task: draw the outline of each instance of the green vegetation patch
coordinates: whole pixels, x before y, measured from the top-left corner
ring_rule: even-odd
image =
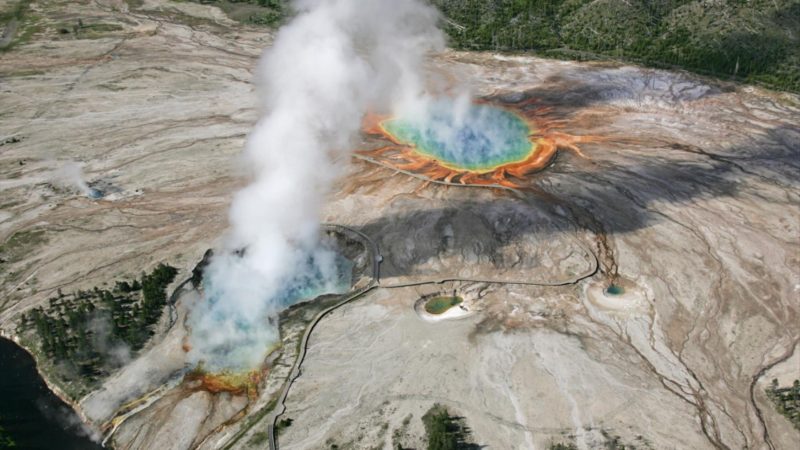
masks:
[[[425,304],[425,311],[431,314],[441,314],[448,310],[452,307],[462,303],[463,299],[457,296],[436,296],[427,300]]]
[[[577,446],[571,443],[553,443],[548,446],[548,450],[578,450]]]
[[[278,421],[275,427],[275,432],[279,434],[284,430],[292,425],[293,421],[293,419],[289,418],[283,418]]]
[[[117,281],[112,290],[96,288],[87,291],[79,290],[71,294],[63,294],[59,288],[57,296],[50,298],[48,307],[39,307],[23,314],[17,328],[18,335],[32,334],[37,338],[41,352],[55,368],[55,375],[65,381],[74,380],[91,387],[130,359],[133,353],[141,349],[153,333],[153,327],[160,317],[167,302],[166,288],[177,276],[177,269],[160,263],[150,274],[142,273],[141,278],[133,281]]]
[[[22,259],[31,253],[31,251],[43,244],[47,241],[44,230],[26,230],[16,232],[0,246],[0,265],[7,262],[14,262]]]
[[[283,0],[189,0],[197,3],[211,5],[215,6],[221,9],[228,17],[241,23],[268,26],[272,27],[280,25],[286,18],[289,10],[287,1]]]
[[[709,75],[762,84],[779,89],[800,91],[800,5],[796,0],[725,0],[718,2],[693,0],[431,0],[446,16],[445,27],[453,46],[466,49],[505,51],[535,51],[548,56],[575,59],[617,59],[666,68],[678,67]]]
[[[778,380],[774,378],[771,384],[766,390],[766,394],[772,402],[776,410],[790,421],[795,428],[800,430],[800,380],[794,380],[792,387],[779,387]]]
[[[33,35],[40,30],[38,17],[30,13],[30,8],[31,0],[19,0],[11,3],[6,9],[0,10],[0,52],[7,51],[18,45],[29,41]]]
[[[466,425],[463,417],[451,416],[447,408],[439,404],[435,404],[422,418],[427,437],[427,450],[454,450],[458,449],[470,450],[482,448],[471,442],[470,430]]]
[[[10,2],[10,6],[3,10],[0,10],[0,24],[5,24],[15,19],[18,20],[22,20],[27,12],[28,11],[31,0],[19,0],[15,2]]]

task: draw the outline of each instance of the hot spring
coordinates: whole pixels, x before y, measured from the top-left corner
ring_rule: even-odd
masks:
[[[344,237],[334,241],[326,240],[322,247],[291,263],[291,270],[286,278],[273,280],[265,284],[262,273],[247,264],[248,248],[218,256],[211,264],[203,268],[203,299],[192,310],[188,324],[191,329],[190,346],[190,360],[203,364],[204,370],[217,371],[228,369],[237,371],[257,368],[266,355],[280,339],[278,320],[281,311],[297,303],[310,300],[325,294],[343,294],[351,289],[354,276],[361,276],[364,264],[358,264],[353,258],[352,252],[337,241],[347,242]],[[357,250],[363,251],[367,248],[362,245]],[[238,302],[244,297],[250,302]]]
[[[401,144],[411,146],[418,153],[425,157],[435,160],[441,165],[454,170],[482,173],[489,172],[503,165],[524,161],[532,155],[536,147],[529,138],[532,132],[526,121],[516,114],[498,107],[484,104],[472,104],[464,111],[459,111],[451,101],[439,100],[432,103],[424,118],[395,118],[384,121],[381,125],[385,131]]]
[[[620,285],[616,284],[612,284],[608,286],[608,287],[605,291],[606,294],[617,296],[617,295],[621,295],[625,292],[624,288]]]
[[[283,285],[275,296],[263,299],[264,303],[269,303],[276,312],[302,301],[309,300],[324,294],[338,294],[345,293],[351,288],[353,262],[337,253],[335,259],[335,273],[324,273],[319,264],[313,256],[309,256],[302,267],[298,268],[296,273],[290,278],[284,281]],[[205,289],[209,301],[212,305],[224,300],[225,292],[219,288],[218,280],[210,276],[206,281]],[[254,324],[245,320],[236,322],[246,332]]]

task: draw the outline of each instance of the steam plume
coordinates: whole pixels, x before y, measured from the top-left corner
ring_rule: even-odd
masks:
[[[269,345],[278,339],[275,317],[278,311],[311,286],[318,292],[336,289],[335,253],[319,244],[319,212],[359,129],[363,114],[369,109],[408,108],[425,91],[421,68],[424,55],[443,46],[443,37],[436,27],[438,13],[420,0],[300,0],[295,2],[296,17],[278,32],[273,46],[264,53],[259,70],[264,115],[249,137],[243,157],[252,171],[252,183],[235,195],[230,211],[231,230],[227,240],[227,250],[214,259],[206,272],[206,296],[193,310],[189,321],[192,330],[190,359],[215,368],[251,368],[260,364]]]
[[[76,188],[84,195],[91,198],[97,198],[101,196],[100,192],[90,187],[85,180],[84,177],[81,166],[74,162],[70,161],[63,165],[55,174],[55,181],[65,187]]]

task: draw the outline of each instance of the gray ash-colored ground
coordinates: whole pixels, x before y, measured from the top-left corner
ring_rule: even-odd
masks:
[[[516,191],[437,185],[356,158],[329,201],[323,219],[367,234],[383,255],[381,285],[327,315],[315,326],[300,373],[287,394],[280,448],[322,448],[349,442],[354,448],[424,445],[423,415],[437,402],[465,420],[475,443],[500,448],[545,448],[554,443],[594,449],[615,441],[644,448],[795,448],[800,435],[765,393],[774,377],[785,387],[798,378],[800,227],[798,188],[800,101],[796,95],[716,82],[684,74],[605,64],[579,64],[526,57],[450,51],[429,60],[433,70],[457,74],[478,96],[536,97],[569,134],[607,137],[581,147],[587,158],[560,152],[553,165],[528,179],[531,190]],[[241,183],[234,161],[258,115],[252,79],[259,53],[271,40],[269,32],[230,21],[219,9],[188,2],[148,1],[42,2],[30,4],[36,23],[29,38],[3,53],[0,71],[0,240],[0,329],[12,335],[22,314],[44,304],[60,289],[71,292],[134,276],[165,261],[177,267],[182,281],[224,232],[230,195]],[[188,286],[179,292],[174,325],[93,392],[75,402],[80,413],[120,448],[262,448],[275,397],[297,354],[289,351],[264,381],[258,398],[200,390],[184,385],[185,313],[199,295]],[[426,294],[475,289],[474,314],[459,319],[427,323],[414,311],[414,304]],[[118,191],[97,200],[55,185],[56,172],[73,161],[81,165],[87,182],[105,180]],[[294,343],[323,303],[311,303],[286,311],[283,332]],[[92,39],[77,39],[58,30],[77,19],[94,26]],[[625,294],[613,297],[603,294],[612,278],[625,285]]]

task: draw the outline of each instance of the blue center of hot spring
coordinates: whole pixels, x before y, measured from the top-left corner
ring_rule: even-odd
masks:
[[[527,123],[514,113],[493,106],[472,104],[464,111],[459,112],[453,102],[441,100],[433,102],[424,118],[398,118],[388,120],[382,123],[383,128],[400,142],[414,147],[417,152],[452,169],[480,172],[490,171],[499,166],[528,159],[535,147],[529,139],[531,131]]]

